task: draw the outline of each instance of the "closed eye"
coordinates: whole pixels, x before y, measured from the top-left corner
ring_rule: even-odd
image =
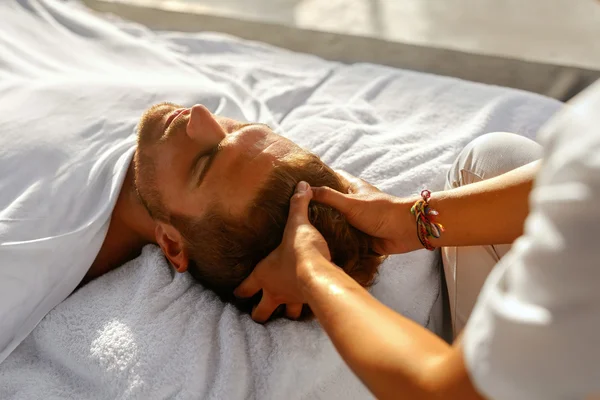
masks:
[[[217,155],[222,148],[220,143],[207,152],[200,153],[197,155],[192,163],[192,171],[191,176],[193,177],[199,174],[198,178],[195,183],[195,187],[199,187],[202,183],[212,164]],[[236,131],[249,126],[258,125],[266,126],[267,128],[271,129],[267,124],[259,123],[244,123],[236,126]]]
[[[217,155],[223,147],[219,144],[207,152],[201,153],[197,156],[193,164],[193,176],[199,175],[197,181],[196,179],[195,187],[199,187],[202,183],[212,164]]]

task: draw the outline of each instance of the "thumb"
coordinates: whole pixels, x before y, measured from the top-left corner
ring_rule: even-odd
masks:
[[[288,221],[288,225],[292,223],[297,226],[309,222],[308,217],[308,207],[313,195],[310,185],[302,180],[297,186],[295,194],[291,197]]]

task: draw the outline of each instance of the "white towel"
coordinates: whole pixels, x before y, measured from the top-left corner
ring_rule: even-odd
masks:
[[[533,137],[539,126],[555,112],[561,103],[540,96],[519,91],[366,64],[344,65],[222,35],[153,32],[134,24],[101,19],[77,5],[45,0],[11,0],[0,4],[0,78],[61,79],[66,83],[85,82],[78,96],[90,96],[105,85],[122,97],[115,96],[116,107],[131,107],[132,114],[155,101],[173,100],[206,102],[213,111],[227,112],[230,116],[269,123],[279,132],[320,155],[329,164],[369,180],[396,196],[416,193],[423,188],[442,189],[446,170],[463,146],[475,137],[490,131],[510,131]],[[259,326],[186,276],[173,273],[156,247],[148,246],[139,258],[85,286],[54,309],[0,367],[0,399],[146,399],[153,398],[198,399],[358,399],[371,398],[366,389],[349,371],[317,324],[281,321]],[[375,296],[396,310],[435,331],[440,331],[440,269],[437,254],[424,251],[389,258],[382,268],[378,284],[372,290]],[[195,79],[215,82],[211,87],[192,83]],[[141,95],[132,94],[138,87]]]

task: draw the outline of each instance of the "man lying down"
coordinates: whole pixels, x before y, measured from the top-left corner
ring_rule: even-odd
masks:
[[[214,115],[201,104],[188,108],[169,103],[161,103],[146,110],[138,125],[137,144],[112,148],[110,155],[86,150],[92,142],[106,140],[98,136],[77,136],[78,143],[73,143],[73,137],[30,137],[22,133],[16,144],[9,134],[0,140],[0,165],[22,168],[21,176],[28,177],[23,185],[6,175],[0,179],[0,363],[4,360],[48,312],[77,288],[138,256],[147,243],[157,243],[173,268],[179,272],[187,272],[222,298],[243,308],[249,308],[257,299],[245,304],[235,299],[232,292],[261,259],[277,247],[283,234],[290,199],[298,181],[303,180],[314,186],[328,186],[343,192],[350,190],[350,183],[334,172],[318,158],[262,124],[246,123]],[[372,250],[372,238],[352,227],[336,210],[315,203],[310,206],[310,219],[327,240],[333,261],[363,286],[371,286],[382,258]],[[45,211],[43,201],[35,196],[35,185],[42,185],[65,206]],[[72,168],[87,183],[71,191],[62,190]],[[51,157],[59,168],[52,170],[36,167],[40,152],[33,151],[43,147],[43,157]],[[297,318],[308,311],[300,308],[284,310],[288,317]],[[94,250],[92,256],[73,243],[88,243]],[[35,268],[35,260],[44,260],[45,269]],[[94,144],[97,148],[109,148],[110,143]],[[14,161],[4,156],[20,152]],[[110,204],[111,191],[117,200]],[[128,151],[134,156],[124,157]]]

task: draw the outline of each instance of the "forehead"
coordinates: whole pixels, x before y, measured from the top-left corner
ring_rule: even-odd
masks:
[[[299,147],[289,140],[273,133],[269,128],[261,128],[262,132],[256,131],[252,128],[240,135],[224,142],[222,147],[221,154],[217,157],[200,190],[212,200],[219,204],[223,211],[232,216],[239,216],[244,214],[252,202],[260,199],[255,198],[273,171],[274,167],[284,162],[287,156],[295,152],[300,151]]]
[[[291,141],[275,133],[265,125],[253,125],[244,128],[237,132],[228,135],[221,141],[219,153],[214,160],[200,187],[195,187],[193,178],[191,187],[183,189],[182,193],[171,193],[168,201],[169,207],[175,211],[196,217],[200,217],[209,210],[217,209],[222,213],[233,218],[243,217],[261,189],[273,171],[274,167],[284,162],[287,156],[302,150]]]

